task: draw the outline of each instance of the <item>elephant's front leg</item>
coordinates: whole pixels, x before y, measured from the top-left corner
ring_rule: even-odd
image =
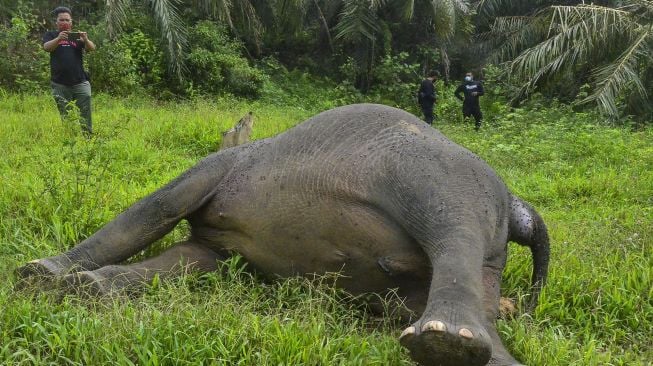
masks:
[[[206,203],[212,196],[215,188],[229,166],[223,155],[212,155],[184,173],[164,187],[142,199],[122,213],[94,234],[70,250],[60,255],[32,261],[16,270],[17,276],[21,279],[35,275],[47,277],[56,277],[79,271],[91,271],[107,265],[119,263],[129,258],[168,233],[183,219]]]
[[[412,357],[422,365],[459,365],[478,366],[485,365],[490,359],[492,352],[492,340],[486,328],[485,314],[483,310],[482,268],[483,264],[483,244],[478,236],[463,228],[458,228],[445,237],[433,242],[424,241],[420,243],[429,257],[433,270],[432,278],[427,302],[421,318],[411,326],[405,329],[400,338],[401,343],[410,350]]]
[[[141,262],[127,265],[108,265],[92,271],[83,271],[66,275],[62,280],[71,292],[88,294],[96,296],[107,295],[124,291],[131,292],[137,292],[152,282],[156,275],[162,280],[170,279],[185,273],[205,273],[217,270],[217,262],[226,259],[226,255],[221,254],[202,245],[191,241],[187,241],[176,245],[168,249],[159,255]]]

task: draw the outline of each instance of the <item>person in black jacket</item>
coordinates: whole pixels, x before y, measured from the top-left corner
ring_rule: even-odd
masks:
[[[421,108],[424,115],[424,120],[427,124],[431,125],[434,119],[434,113],[433,111],[436,100],[436,94],[434,82],[438,76],[438,71],[430,71],[427,78],[422,81],[419,89],[417,95],[418,102]]]
[[[58,30],[45,33],[43,37],[43,49],[50,53],[51,89],[62,119],[67,115],[69,102],[74,101],[79,109],[82,121],[82,129],[89,136],[92,132],[91,109],[91,86],[86,72],[83,67],[83,52],[96,50],[95,44],[88,37],[87,32],[77,32],[79,38],[74,39],[72,30],[72,14],[70,9],[66,7],[58,7],[53,10]]]
[[[455,96],[463,102],[463,106],[462,109],[464,118],[471,116],[473,116],[475,120],[475,128],[478,132],[480,128],[482,119],[482,115],[479,103],[479,97],[485,94],[482,83],[473,79],[473,74],[469,71],[465,77],[464,82],[455,91]],[[464,94],[464,97],[460,94]]]

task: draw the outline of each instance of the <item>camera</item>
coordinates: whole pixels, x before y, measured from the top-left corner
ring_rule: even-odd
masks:
[[[69,32],[68,35],[68,40],[71,40],[76,41],[80,39],[80,32]]]

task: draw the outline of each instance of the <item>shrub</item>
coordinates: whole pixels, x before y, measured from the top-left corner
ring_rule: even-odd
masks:
[[[189,71],[188,80],[192,83],[192,87],[206,93],[230,93],[240,96],[252,98],[259,97],[265,76],[261,71],[250,66],[247,60],[241,54],[243,45],[229,36],[224,28],[210,21],[201,21],[190,29],[189,36],[190,51],[187,56],[186,63]]]
[[[374,69],[373,74],[373,81],[371,93],[379,96],[381,100],[387,102],[384,104],[390,104],[398,107],[407,108],[416,104],[416,94],[421,78],[418,72],[419,68],[419,64],[411,64],[407,61],[409,56],[407,52],[402,52],[397,55],[386,55]]]
[[[44,88],[49,79],[48,54],[42,50],[41,40],[29,35],[40,26],[35,16],[21,12],[11,19],[11,25],[8,27],[0,22],[0,53],[12,57],[0,57],[0,85],[14,91],[35,91]]]
[[[164,75],[163,54],[156,42],[146,35],[140,29],[135,29],[125,33],[118,39],[114,41],[98,39],[99,44],[96,51],[88,54],[88,66],[94,88],[103,91],[116,95],[127,95],[136,91],[153,88],[160,85]]]

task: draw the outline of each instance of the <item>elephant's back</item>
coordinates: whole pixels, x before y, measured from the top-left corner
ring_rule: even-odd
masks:
[[[321,113],[309,119],[283,134],[277,137],[278,143],[285,145],[295,143],[305,144],[312,142],[313,149],[336,149],[340,151],[355,150],[365,147],[379,147],[379,141],[383,141],[391,147],[394,143],[399,148],[411,140],[418,138],[432,140],[447,140],[439,132],[408,112],[395,108],[378,104],[353,104],[332,109]]]

